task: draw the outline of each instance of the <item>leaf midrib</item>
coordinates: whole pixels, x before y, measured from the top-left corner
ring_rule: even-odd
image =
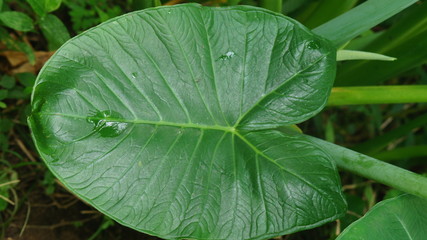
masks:
[[[40,112],[39,115],[57,116],[73,118],[78,119],[84,119],[99,120],[103,120],[111,122],[123,123],[140,124],[146,124],[160,126],[165,126],[185,128],[193,128],[207,130],[216,130],[234,133],[237,131],[234,127],[217,125],[207,125],[192,123],[179,123],[163,121],[155,121],[136,119],[131,119],[133,120],[120,118],[102,117],[96,117],[90,116],[87,117],[79,115],[59,113],[54,113]]]
[[[265,158],[276,165],[283,170],[290,172],[271,158],[261,151],[239,132],[239,130],[233,127],[224,126],[216,125],[206,125],[191,123],[178,123],[162,121],[155,121],[136,119],[132,120],[120,118],[102,117],[86,117],[78,115],[59,113],[47,113],[43,112],[38,115],[58,116],[79,119],[103,120],[111,122],[123,123],[140,124],[145,124],[159,126],[163,126],[185,128],[193,128],[203,130],[214,130],[228,132],[238,137],[257,154]]]
[[[121,118],[99,117],[86,117],[78,115],[59,113],[51,113],[41,112],[37,114],[43,115],[54,116],[68,117],[78,119],[86,119],[90,118],[92,120],[104,120],[112,122],[126,123],[137,124],[146,124],[158,126],[163,126],[185,128],[193,128],[202,130],[214,130],[228,132],[237,137],[241,139],[255,154],[260,156],[272,163],[282,170],[290,174],[299,179],[310,186],[321,194],[326,195],[326,193],[309,182],[298,174],[288,169],[281,165],[269,156],[260,150],[245,137],[241,134],[239,130],[233,127],[216,125],[208,125],[189,123],[178,123],[162,121],[154,121],[137,119],[131,120]]]

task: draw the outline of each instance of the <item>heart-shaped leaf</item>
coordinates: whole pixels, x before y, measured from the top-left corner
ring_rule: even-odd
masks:
[[[292,134],[291,125],[303,121],[317,113],[325,104],[335,75],[335,51],[327,41],[316,36],[294,20],[255,7],[209,8],[194,4],[164,7],[135,12],[115,19],[84,33],[65,44],[49,61],[40,73],[33,93],[32,110],[29,122],[37,148],[50,169],[71,191],[116,221],[140,231],[165,238],[234,239],[261,239],[315,227],[341,216],[346,208],[335,166],[321,147],[312,144],[300,134]],[[273,130],[278,126],[284,126],[285,131]]]
[[[380,240],[408,240],[425,239],[427,235],[427,200],[411,195],[406,194],[387,200],[383,201],[374,206],[365,216],[352,224],[344,230],[336,240],[369,240],[373,239]]]

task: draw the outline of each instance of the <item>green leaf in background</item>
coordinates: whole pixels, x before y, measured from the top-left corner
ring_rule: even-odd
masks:
[[[365,203],[361,197],[356,195],[349,194],[345,194],[346,199],[348,206],[348,210],[346,215],[340,219],[341,223],[341,228],[343,229],[350,225],[352,223],[357,220],[363,215],[365,206]]]
[[[0,101],[6,99],[8,94],[8,90],[4,89],[0,89]]]
[[[309,2],[311,1],[309,0],[284,0],[282,6],[283,4],[283,9],[282,13],[286,15],[298,9]]]
[[[14,50],[21,51],[25,53],[29,60],[30,64],[35,64],[35,55],[33,49],[27,43],[14,39],[10,36],[8,31],[4,28],[0,27],[0,39],[9,49]]]
[[[25,72],[23,73],[19,73],[15,74],[15,75],[21,84],[26,87],[30,87],[34,86],[35,81],[36,79],[36,75],[33,73],[29,72]]]
[[[31,6],[36,13],[40,16],[44,16],[48,13],[57,10],[60,6],[62,2],[62,0],[27,0],[27,1]]]
[[[301,134],[291,134],[286,132],[296,132],[291,125],[306,120],[321,110],[325,104],[333,82],[335,67],[335,51],[327,41],[316,36],[292,19],[255,7],[208,8],[195,4],[185,4],[136,12],[117,18],[84,33],[65,44],[49,61],[38,76],[32,97],[32,111],[29,122],[37,149],[49,168],[71,191],[119,223],[149,234],[169,239],[177,238],[216,239],[263,239],[315,227],[344,215],[346,209],[336,168],[328,154]],[[271,129],[277,126],[284,126],[282,131]]]
[[[104,22],[110,19],[110,16],[105,12],[99,8],[97,7],[95,7],[95,9],[102,23],[103,22]]]
[[[301,19],[304,25],[311,29],[317,27],[322,24],[346,12],[351,9],[357,4],[358,0],[321,0],[317,1],[313,1],[309,4],[315,7],[308,6],[304,8],[300,14],[303,16],[305,15],[304,12],[307,8],[311,11],[305,19]],[[298,18],[295,19],[299,20]]]
[[[14,87],[16,83],[14,78],[11,76],[7,75],[3,75],[0,80],[0,86],[7,89],[10,89]]]
[[[282,12],[283,8],[283,0],[259,0],[259,6],[260,6],[266,9],[280,13]]]
[[[358,50],[378,53],[395,57],[399,60],[392,62],[374,62],[370,61],[352,62],[343,63],[339,68],[337,74],[336,85],[342,86],[367,85],[376,85],[427,62],[427,49],[425,45],[427,37],[427,3],[425,3],[415,5],[403,13],[396,23],[389,29],[376,34],[378,36]]]
[[[19,81],[23,86],[25,86],[24,90],[24,94],[32,95],[31,94],[32,90],[35,83],[36,77],[33,73],[25,72],[27,73],[19,73],[15,75]]]
[[[239,2],[243,1],[241,0],[228,0],[227,3],[232,6],[232,5],[236,5],[240,3]]]
[[[44,0],[46,12],[48,13],[56,10],[59,8],[62,2],[62,0]]]
[[[313,30],[316,33],[330,40],[338,47],[344,44],[354,38],[385,20],[398,13],[404,9],[419,1],[417,0],[401,0],[397,1],[389,0],[368,0],[347,12],[329,21]]]
[[[414,240],[423,240],[427,235],[427,200],[414,196],[406,194],[387,200],[381,202],[377,204],[362,218],[352,224],[341,233],[337,239],[338,240]]]
[[[0,21],[3,25],[18,31],[29,31],[33,30],[33,21],[29,16],[24,13],[15,11],[3,11],[5,12],[0,12]]]
[[[23,51],[21,52],[25,53],[28,58],[30,64],[34,65],[36,61],[36,57],[34,51],[31,46],[24,42],[20,42],[18,41],[14,43],[16,45],[18,50]]]
[[[154,7],[161,6],[161,4],[160,0],[133,0],[132,4],[132,8],[135,10],[144,9]]]
[[[48,14],[40,19],[40,27],[44,36],[45,36],[48,42],[48,46],[49,50],[55,50],[62,46],[66,41],[70,39],[70,35],[67,29],[60,19],[54,15],[52,14]]]

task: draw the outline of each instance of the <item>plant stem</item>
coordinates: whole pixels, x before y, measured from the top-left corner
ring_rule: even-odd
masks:
[[[261,0],[260,2],[260,6],[269,10],[274,11],[280,13],[282,13],[282,0]]]
[[[387,19],[413,4],[419,1],[417,0],[368,0],[344,14],[314,29],[315,33],[324,37],[330,40],[338,47],[344,44],[350,40]]]
[[[328,102],[328,106],[350,105],[365,104],[387,104],[410,103],[414,103],[427,102],[427,85],[413,85],[409,86],[383,86],[361,87],[339,87],[333,88]]]
[[[402,191],[425,198],[427,199],[427,177],[422,176],[404,169],[373,158],[340,146],[316,138],[310,137],[312,141],[322,146],[323,149],[327,149],[329,153],[336,163],[338,167],[342,169],[378,182]]]

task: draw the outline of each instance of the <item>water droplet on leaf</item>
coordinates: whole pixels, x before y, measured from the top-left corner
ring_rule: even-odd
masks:
[[[98,112],[93,115],[87,117],[88,122],[94,125],[93,131],[97,132],[103,137],[115,137],[123,133],[128,127],[130,123],[123,122],[124,118],[120,113],[110,110],[107,110]]]
[[[235,53],[231,51],[228,52],[220,56],[218,60],[227,60],[233,58],[235,55]]]
[[[138,76],[137,72],[134,72],[131,74],[133,79],[136,79],[137,75]]]

